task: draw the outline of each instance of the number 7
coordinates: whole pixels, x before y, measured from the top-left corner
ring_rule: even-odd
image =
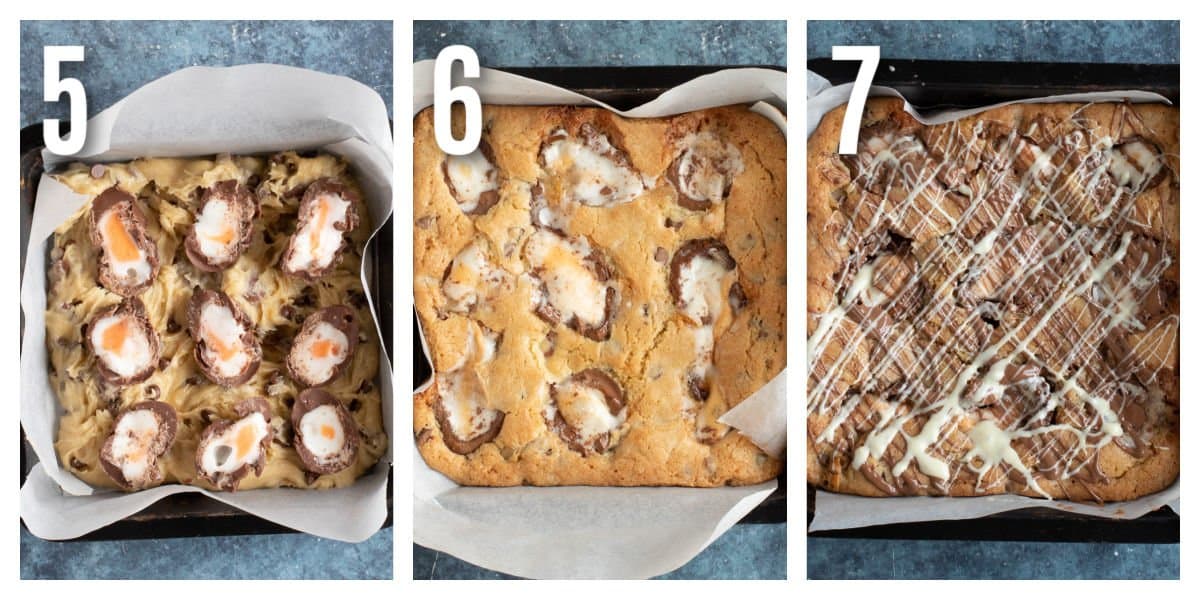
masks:
[[[873,78],[880,60],[880,51],[878,46],[832,46],[832,59],[837,61],[848,60],[859,60],[861,64],[851,91],[843,121],[839,146],[839,154],[856,154],[860,127],[865,104]]]

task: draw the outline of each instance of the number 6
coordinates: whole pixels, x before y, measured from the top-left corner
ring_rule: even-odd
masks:
[[[476,91],[468,86],[451,87],[451,70],[454,63],[460,61],[463,65],[463,77],[468,78],[477,78],[481,75],[477,54],[471,48],[461,45],[453,45],[445,48],[440,52],[436,60],[434,70],[434,120],[435,138],[439,147],[448,154],[459,156],[469,154],[477,148],[481,135],[481,101]],[[462,103],[465,113],[465,136],[460,140],[456,140],[453,136],[451,128],[451,107],[456,102]]]
[[[878,46],[832,46],[832,60],[858,60],[862,62],[852,89],[843,121],[838,154],[856,154],[859,131],[869,89],[880,59],[880,51]]]
[[[71,155],[82,149],[85,141],[87,125],[87,104],[84,87],[78,79],[72,78],[60,79],[60,62],[82,62],[84,58],[84,46],[45,46],[44,51],[44,102],[58,102],[64,92],[69,98],[71,133],[65,140],[61,136],[60,119],[46,119],[44,123],[44,143],[51,152],[65,156]]]

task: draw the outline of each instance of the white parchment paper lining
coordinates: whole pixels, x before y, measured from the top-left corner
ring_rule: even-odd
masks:
[[[1093,504],[1030,498],[1010,494],[972,498],[869,498],[845,494],[836,494],[818,490],[815,500],[814,516],[808,531],[833,530],[894,523],[966,519],[1022,508],[1037,507],[1050,508],[1074,513],[1113,518],[1136,518],[1168,504],[1178,513],[1179,481],[1164,490],[1133,501],[1107,503],[1101,506]],[[807,72],[807,135],[811,135],[827,112],[848,101],[852,84],[832,86],[829,81],[811,72]],[[1025,103],[1122,101],[1141,102],[1169,102],[1160,95],[1142,91],[1114,91],[1110,92],[1060,95],[1020,100]],[[905,100],[905,110],[922,122],[928,124],[943,123],[1015,102],[1008,102],[980,108],[920,113]],[[893,88],[872,86],[870,95],[903,96]]]
[[[259,64],[224,68],[198,67],[184,69],[149,83],[89,120],[85,149],[70,159],[44,153],[47,171],[72,161],[113,162],[142,157],[174,157],[234,153],[261,153],[292,149],[321,149],[344,157],[354,166],[376,231],[392,211],[392,142],[386,105],[374,90],[351,79],[292,67]],[[326,491],[270,489],[217,493],[186,485],[166,485],[133,494],[93,489],[60,466],[54,449],[60,405],[48,381],[49,361],[45,343],[46,259],[53,231],[90,198],[75,193],[45,174],[39,183],[21,292],[21,303],[25,322],[21,361],[21,422],[40,463],[35,465],[21,490],[21,516],[31,533],[46,539],[74,538],[129,516],[170,494],[196,491],[268,520],[315,535],[352,542],[365,540],[382,526],[387,516],[386,491],[392,446],[374,469],[349,487]],[[380,378],[384,425],[391,440],[392,388],[390,360],[381,351]],[[364,289],[375,266],[366,252],[362,272]]]
[[[428,467],[414,449],[414,539],[419,544],[451,554],[478,565],[516,575],[537,578],[644,578],[670,571],[688,562],[762,501],[778,486],[775,480],[754,486],[705,489],[666,487],[619,488],[615,487],[501,488],[462,487]],[[667,91],[654,100],[629,111],[613,111],[626,117],[658,117],[729,104],[756,103],[752,108],[786,130],[781,108],[786,110],[786,73],[763,69],[731,69],[703,76]],[[778,376],[721,418],[768,452],[779,457],[786,442],[786,383],[782,372]],[[474,87],[486,104],[584,104],[614,109],[596,100],[545,83],[484,68],[480,78],[464,82]],[[433,103],[433,60],[414,64],[414,114]],[[453,85],[464,84],[456,77]]]

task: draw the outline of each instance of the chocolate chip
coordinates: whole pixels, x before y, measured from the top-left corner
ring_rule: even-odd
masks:
[[[364,309],[367,305],[367,298],[365,294],[358,290],[349,290],[347,293],[347,302],[351,305],[358,309]]]
[[[206,426],[211,424],[214,416],[216,415],[216,412],[207,408],[205,408],[200,411],[200,417],[202,421]]]
[[[84,471],[88,468],[87,464],[80,461],[76,457],[72,456],[70,459],[69,463],[72,468],[78,471]]]
[[[185,381],[185,385],[193,386],[200,385],[203,381],[201,377],[197,375],[189,376]]]
[[[170,360],[166,358],[160,358],[157,364],[158,371],[164,370],[170,366]]]
[[[669,259],[669,255],[666,249],[662,247],[657,247],[654,254],[654,258],[657,262],[665,264]]]
[[[316,294],[314,289],[310,285],[302,289],[300,295],[292,303],[299,307],[313,307],[316,303]]]
[[[305,470],[305,480],[307,485],[311,485],[315,483],[319,477],[319,475]]]
[[[161,391],[159,387],[154,384],[150,384],[143,389],[143,395],[145,399],[150,401],[157,400],[161,395]]]
[[[168,334],[173,334],[178,332],[182,330],[182,326],[172,317],[168,321],[166,329]]]
[[[368,380],[364,380],[360,385],[355,393],[364,394],[371,392],[373,388],[372,382]]]
[[[359,399],[355,398],[350,403],[347,408],[352,412],[357,412],[361,408],[362,404]]]
[[[734,282],[731,287],[729,293],[728,301],[735,314],[743,308],[745,307],[748,302],[747,298],[743,289],[739,282]]]

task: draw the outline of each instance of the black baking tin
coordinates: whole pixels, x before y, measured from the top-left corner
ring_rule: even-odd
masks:
[[[608,104],[617,110],[627,110],[648,102],[670,89],[700,76],[731,68],[763,68],[786,72],[784,67],[774,66],[746,65],[742,66],[694,66],[670,67],[650,66],[626,67],[491,67],[510,73],[562,87]],[[777,489],[742,519],[741,523],[786,523],[786,473],[779,477]],[[418,336],[413,337],[414,383],[419,386],[427,381],[433,373]],[[413,330],[418,331],[418,322],[414,307],[413,318]]]
[[[255,516],[195,492],[187,492],[169,496],[126,518],[67,542],[105,540],[287,533],[295,530]],[[389,357],[394,357],[392,338],[394,312],[392,271],[393,218],[389,216],[367,249],[374,256],[375,272],[371,287],[383,343]],[[22,274],[37,186],[42,174],[43,129],[41,123],[22,128],[20,135],[21,268]],[[20,482],[23,486],[28,473],[38,461],[22,430]],[[389,479],[387,486],[387,519],[382,527],[392,527],[392,468],[388,465]],[[382,462],[374,468],[382,468]]]
[[[977,107],[1005,101],[1068,93],[1125,90],[1144,90],[1159,93],[1178,105],[1180,92],[1178,65],[1041,63],[906,60],[881,59],[873,84],[895,88],[918,109],[960,108]],[[1136,519],[1108,519],[1043,508],[1021,509],[968,520],[917,522],[807,533],[811,537],[897,539],[1149,543],[1179,543],[1179,516],[1169,508],[1163,507]],[[858,61],[833,61],[829,59],[812,59],[807,68],[836,84],[854,82],[859,65]],[[808,485],[807,523],[811,524],[815,502],[815,489]]]

